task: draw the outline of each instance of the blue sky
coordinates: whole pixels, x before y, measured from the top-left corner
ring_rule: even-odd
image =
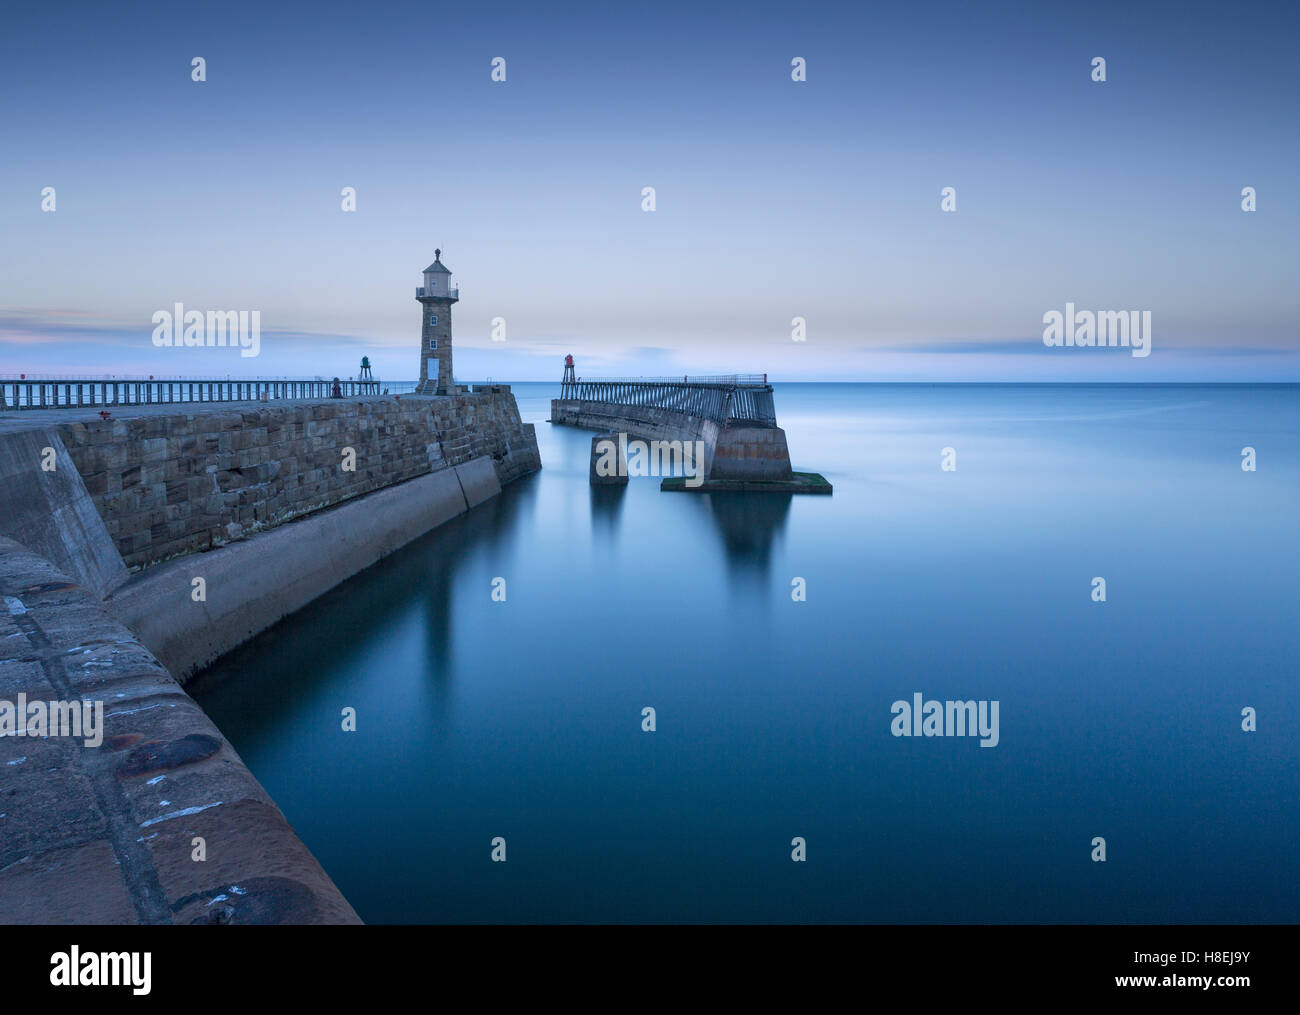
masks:
[[[761,372],[789,380],[1300,380],[1300,298],[1297,294],[1297,11],[1290,4],[969,4],[656,6],[221,4],[128,4],[15,9],[0,40],[0,232],[0,373],[347,376],[366,353],[384,378],[412,379],[418,370],[419,274],[439,246],[463,293],[453,318],[459,379],[558,379],[563,354],[573,352],[584,375]],[[262,355],[245,360],[227,350],[155,349],[151,315],[180,301],[188,308],[261,310]],[[1154,353],[1043,347],[1043,314],[1069,302],[1090,310],[1152,310]],[[1242,187],[1257,188],[1258,211],[1241,211]],[[1092,57],[1106,57],[1107,82],[1090,80]],[[340,211],[342,187],[356,187],[357,211]],[[956,188],[957,211],[940,211],[941,188]],[[41,211],[41,188],[56,187],[57,211]],[[807,342],[790,341],[793,317],[807,320]],[[790,80],[794,56],[807,59],[807,82]],[[207,81],[191,81],[192,57],[206,59]],[[506,319],[506,342],[489,341],[495,317]],[[495,56],[506,58],[506,82],[490,80]],[[656,211],[640,210],[645,186],[656,188]]]

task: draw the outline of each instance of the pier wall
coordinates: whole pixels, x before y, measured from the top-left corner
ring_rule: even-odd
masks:
[[[183,685],[205,666],[399,548],[501,491],[491,459],[482,457],[367,495],[309,517],[200,554],[178,557],[151,567],[135,577],[105,603],[111,613],[136,635]],[[197,602],[193,594],[195,579],[203,579],[203,599]]]
[[[704,443],[705,474],[709,479],[752,482],[789,480],[793,475],[785,433],[780,427],[734,426],[720,427],[713,421],[666,409],[584,400],[552,399],[551,418],[553,422],[590,430],[621,432],[647,440],[698,440]]]
[[[93,701],[103,704],[102,743],[87,744],[84,737],[25,735],[0,736],[0,924],[273,924],[360,923],[354,911],[217,728],[133,634],[111,618],[98,598],[48,561],[8,539],[0,538],[0,701]]]
[[[386,396],[286,403],[237,403],[181,412],[161,406],[118,410],[131,415],[108,421],[92,418],[53,424],[126,567],[136,569],[193,551],[206,550],[411,479],[487,457],[502,485],[541,467],[532,425],[522,423],[513,394],[506,385],[492,385],[450,397]]]
[[[589,430],[620,432],[649,441],[698,440],[703,442],[705,475],[713,468],[715,450],[722,430],[715,421],[659,408],[593,401],[556,399],[551,401],[551,422]]]
[[[227,403],[209,407],[153,405],[114,409],[125,418],[104,420],[89,410],[57,409],[4,417],[0,430],[0,532],[51,561],[98,597],[182,683],[206,665],[383,557],[500,492],[504,484],[541,468],[533,425],[523,424],[508,385],[487,385],[449,397],[380,397],[282,403]],[[41,467],[53,454],[55,469]]]
[[[357,923],[358,917],[235,752],[178,681],[405,544],[501,492],[502,485],[541,468],[533,426],[522,422],[508,385],[438,398],[411,396],[305,402],[114,407],[124,418],[105,420],[85,409],[38,410],[0,417],[0,704],[20,701],[103,702],[103,743],[54,736],[0,736],[0,923]]]

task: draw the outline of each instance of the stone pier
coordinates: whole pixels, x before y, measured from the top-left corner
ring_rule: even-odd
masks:
[[[0,736],[0,923],[356,923],[357,916],[232,748],[177,682],[351,576],[453,517],[499,494],[504,485],[541,468],[533,426],[523,423],[508,385],[485,385],[449,396],[377,396],[309,401],[114,406],[107,419],[85,407],[25,411],[0,415],[0,730],[17,701],[100,702],[106,722],[101,744],[48,734]]]

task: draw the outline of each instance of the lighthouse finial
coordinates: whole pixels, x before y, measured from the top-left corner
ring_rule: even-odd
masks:
[[[435,248],[435,260],[440,259],[440,255],[441,253],[440,248]]]

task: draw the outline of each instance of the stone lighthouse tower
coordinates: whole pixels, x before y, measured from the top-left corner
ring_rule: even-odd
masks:
[[[458,290],[450,287],[451,272],[440,261],[441,252],[438,248],[435,252],[435,261],[423,271],[424,285],[416,289],[416,298],[422,309],[421,349],[419,394],[454,394],[452,346],[451,310],[453,304],[458,301]]]

